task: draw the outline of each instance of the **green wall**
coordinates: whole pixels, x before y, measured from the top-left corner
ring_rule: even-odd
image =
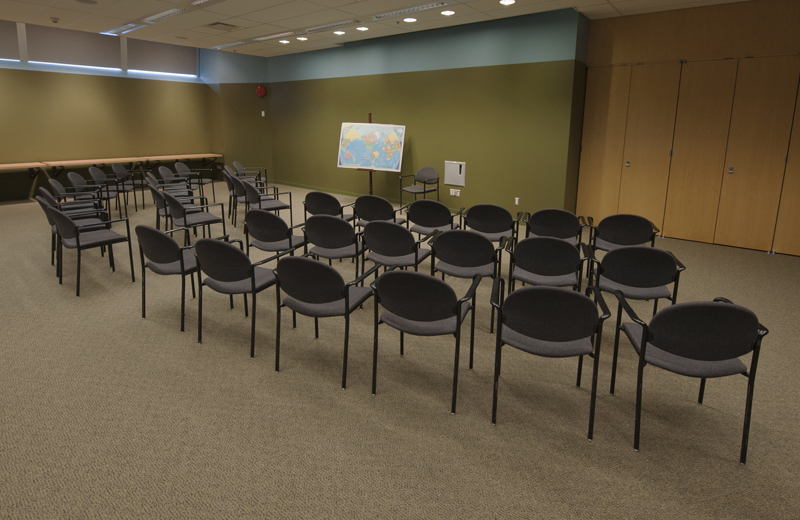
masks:
[[[272,83],[269,87],[272,126],[271,137],[275,177],[283,183],[353,194],[368,193],[368,173],[336,168],[337,144],[342,122],[365,122],[371,112],[373,122],[407,125],[402,175],[412,174],[422,167],[432,165],[443,175],[444,160],[466,161],[466,184],[460,198],[450,197],[448,187],[442,185],[441,200],[451,208],[487,203],[499,204],[512,211],[532,211],[546,207],[563,207],[574,210],[586,66],[573,60]],[[374,193],[397,202],[401,185],[396,173],[374,172]],[[520,206],[514,206],[514,197],[520,197]]]

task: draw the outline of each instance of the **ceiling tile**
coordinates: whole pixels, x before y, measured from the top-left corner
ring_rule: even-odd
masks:
[[[67,29],[99,33],[127,23],[127,20],[95,15],[88,15],[66,26]]]
[[[240,39],[247,39],[279,33],[287,31],[284,27],[266,24],[260,24],[256,26],[228,33],[233,37]]]
[[[118,1],[119,0],[95,0],[97,3],[93,5],[81,3],[74,0],[58,0],[50,2],[49,6],[53,7],[89,13],[93,13]]]
[[[175,5],[160,1],[152,0],[120,0],[102,9],[99,14],[117,18],[124,18],[131,21],[151,16],[175,8]]]
[[[78,20],[87,16],[87,14],[75,11],[46,7],[25,20],[25,23],[40,25],[44,25],[62,28]],[[55,23],[50,19],[57,18],[59,22]]]
[[[287,27],[304,30],[311,27],[356,19],[353,15],[336,10],[325,10],[296,17],[281,20],[280,24]]]
[[[42,9],[42,6],[17,2],[6,0],[0,0],[0,19],[16,22],[22,22],[26,19],[36,14],[40,10]]]
[[[189,29],[202,26],[221,21],[229,17],[225,15],[217,13],[213,13],[201,10],[196,10],[183,13],[167,18],[157,23],[185,29]]]
[[[362,16],[371,15],[394,11],[410,7],[430,3],[423,0],[367,0],[340,7],[338,9],[343,11]]]
[[[304,0],[293,0],[293,1],[246,15],[245,18],[266,23],[275,23],[287,19],[319,11],[326,9],[316,4],[313,4]]]
[[[153,38],[153,41],[159,41],[163,43],[170,43],[178,45],[191,45],[198,40],[209,37],[209,34],[196,31],[189,31],[183,30],[157,38]]]
[[[203,9],[210,11],[238,17],[247,14],[258,11],[284,3],[292,0],[227,0],[227,1],[211,5]]]

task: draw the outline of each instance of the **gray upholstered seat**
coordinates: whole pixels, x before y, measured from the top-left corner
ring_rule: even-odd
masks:
[[[168,192],[161,192],[168,205],[170,215],[175,226],[195,229],[198,227],[208,228],[208,235],[211,236],[210,229],[210,225],[221,223],[223,230],[222,235],[226,235],[224,212],[224,208],[222,203],[196,205],[192,204],[185,205],[185,200],[179,199]],[[218,216],[208,212],[208,209],[219,206],[221,214]],[[204,202],[205,198],[200,200]]]
[[[769,333],[752,311],[737,305],[724,298],[718,298],[711,302],[690,302],[673,305],[660,311],[647,324],[638,317],[621,292],[617,292],[616,296],[625,312],[632,321],[621,326],[639,356],[637,379],[634,442],[634,449],[638,450],[641,428],[643,376],[646,365],[652,365],[674,373],[701,379],[697,403],[702,404],[707,379],[741,374],[748,378],[748,383],[740,458],[740,463],[745,465],[748,446],[754,384],[762,338]],[[749,354],[751,359],[749,369],[740,358]]]
[[[186,276],[190,277],[193,297],[195,297],[195,284],[193,274],[197,271],[197,267],[194,246],[181,247],[170,234],[177,232],[184,231],[185,241],[188,241],[188,228],[177,228],[165,233],[148,226],[140,225],[135,228],[139,244],[142,278],[142,318],[146,318],[146,270],[149,269],[158,275],[181,275],[181,331],[184,331],[185,311],[185,296]]]
[[[501,369],[502,347],[507,345],[538,356],[554,358],[578,357],[577,386],[581,384],[583,356],[588,355],[593,358],[593,366],[588,433],[588,439],[592,439],[593,433],[599,360],[603,323],[611,315],[601,293],[596,287],[587,288],[587,294],[593,294],[594,300],[578,292],[556,287],[525,287],[512,291],[504,300],[504,280],[498,277],[493,284],[492,305],[498,312],[497,338],[496,342],[492,423],[496,423],[497,403]],[[561,242],[568,247],[574,246]]]
[[[55,265],[55,260],[56,246],[58,231],[52,216],[48,210],[49,207],[58,207],[60,210],[65,203],[59,203],[51,197],[35,196],[35,200],[37,201],[44,212],[51,230],[51,265]],[[72,213],[71,216],[77,225],[82,226],[87,226],[93,224],[97,225],[98,229],[104,226],[103,222],[107,219],[104,210],[91,210],[81,209]],[[43,187],[39,189],[49,195]],[[89,226],[83,229],[90,230]],[[70,213],[65,214],[70,215]]]
[[[206,286],[220,293],[230,295],[230,304],[233,309],[233,294],[244,294],[245,317],[248,313],[247,302],[247,294],[251,294],[252,302],[251,335],[250,355],[254,358],[255,348],[256,314],[257,294],[267,288],[275,284],[276,279],[272,271],[260,266],[270,261],[276,259],[278,255],[253,263],[241,249],[232,243],[211,239],[201,239],[197,241],[195,251],[197,262],[199,289],[198,316],[198,343],[202,343],[203,287]],[[201,277],[205,274],[206,278]]]
[[[400,332],[400,354],[404,356],[404,334],[427,336],[453,334],[455,338],[455,354],[451,409],[451,414],[456,412],[458,373],[461,337],[461,326],[468,312],[472,310],[469,369],[473,364],[475,318],[474,314],[475,292],[481,279],[480,275],[476,276],[465,296],[459,299],[451,287],[433,276],[417,272],[398,270],[389,270],[372,283],[376,295],[375,304],[372,394],[376,394],[379,324],[384,323]],[[379,314],[379,304],[383,306],[385,312]]]
[[[417,196],[421,194],[426,197],[428,193],[436,192],[438,202],[439,198],[439,176],[438,171],[433,167],[427,166],[420,169],[413,175],[405,175],[400,177],[401,181],[401,190],[400,199],[402,205],[402,196],[403,192],[410,193],[414,195],[416,202]],[[402,179],[412,177],[414,177],[413,185],[402,187]],[[433,187],[434,183],[437,186]]]
[[[293,221],[291,200],[291,192],[287,192],[289,199],[288,204],[273,196],[260,192],[258,187],[251,183],[241,183],[237,178],[236,182],[240,182],[245,189],[247,206],[248,210],[258,209],[277,212],[284,209],[289,210],[290,225],[293,225]]]
[[[485,237],[492,242],[499,242],[503,238],[516,240],[518,219],[514,219],[509,211],[500,206],[492,204],[478,204],[468,209],[464,216],[465,227]]]
[[[333,268],[317,260],[303,256],[301,257],[288,256],[280,259],[274,272],[277,280],[277,296],[276,355],[275,370],[280,370],[281,321],[281,308],[285,306],[293,311],[293,326],[296,326],[296,312],[314,318],[315,324],[315,338],[319,337],[318,319],[324,317],[343,316],[345,320],[344,345],[342,376],[342,389],[346,388],[349,338],[350,314],[367,300],[373,293],[372,289],[358,286],[366,277],[376,270],[376,266],[351,282],[345,283],[341,275]],[[321,216],[311,218],[329,218],[349,227],[347,223],[334,217]],[[281,291],[287,295],[281,300]]]
[[[461,213],[452,214],[448,208],[440,202],[428,199],[421,200],[417,200],[408,205],[406,227],[422,236],[426,236],[438,231],[442,232],[449,230],[456,229],[460,227],[455,221],[455,217]]]
[[[199,188],[201,195],[205,195],[204,190],[205,186],[210,184],[212,188],[212,194],[214,202],[216,202],[213,178],[207,177],[203,177],[199,171],[194,171],[185,163],[178,161],[175,164],[175,171],[178,176],[187,180],[192,187]]]
[[[321,214],[308,217],[303,229],[307,243],[311,246],[309,253],[315,257],[328,259],[330,264],[333,259],[353,258],[355,265],[355,278],[359,273],[359,263],[356,258],[363,253],[363,244],[350,223],[338,216]]]
[[[554,275],[550,276],[533,273],[519,267],[515,267],[513,275],[515,279],[530,285],[535,285],[557,287],[572,287],[577,286],[579,276],[575,273],[560,275]]]
[[[596,227],[592,225],[591,241],[593,248],[597,250],[611,251],[622,247],[654,245],[656,233],[660,231],[647,219],[638,215],[628,214],[616,214],[604,218]]]

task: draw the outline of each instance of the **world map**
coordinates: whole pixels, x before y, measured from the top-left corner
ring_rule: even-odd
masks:
[[[367,123],[343,123],[340,136],[338,159],[338,167],[401,172],[405,130],[405,126]]]

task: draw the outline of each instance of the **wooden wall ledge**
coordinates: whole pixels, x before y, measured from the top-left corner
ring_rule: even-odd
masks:
[[[153,156],[110,158],[38,162],[20,163],[10,163],[0,164],[0,172],[13,172],[28,171],[32,178],[36,177],[39,172],[47,169],[56,174],[68,168],[83,168],[92,166],[103,167],[115,163],[129,163],[134,169],[143,166],[147,168],[166,162],[185,160],[204,160],[204,165],[212,163],[224,155],[210,152],[202,154],[188,154]]]

